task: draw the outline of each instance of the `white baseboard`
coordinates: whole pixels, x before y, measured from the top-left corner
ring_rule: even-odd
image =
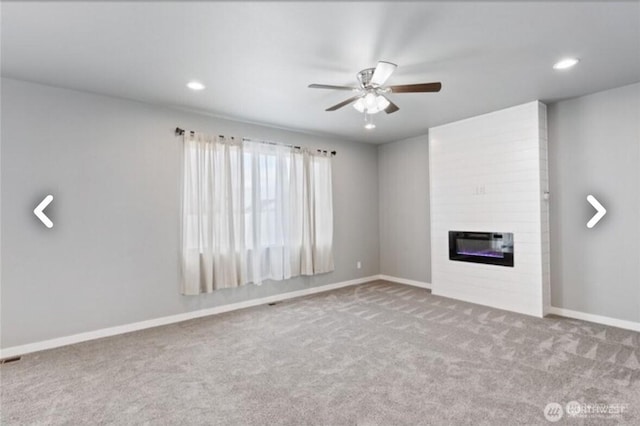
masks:
[[[180,322],[241,309],[319,293],[378,280],[383,280],[427,289],[431,289],[431,283],[422,282],[380,274],[352,280],[304,289],[295,291],[211,308],[188,312],[124,325],[106,328],[23,345],[0,349],[0,359],[8,358],[87,341]],[[640,323],[580,312],[562,308],[549,307],[548,313],[640,332]]]
[[[0,359],[8,358],[92,340],[175,323],[236,310],[285,300],[318,293],[377,280],[380,275],[375,275],[342,282],[308,288],[301,290],[219,306],[211,308],[177,314],[144,321],[101,329],[43,341],[5,348],[0,350]]]
[[[570,318],[577,319],[601,324],[635,331],[640,332],[640,323],[631,321],[618,319],[599,315],[592,314],[561,308],[550,306],[547,313]]]
[[[421,288],[431,289],[431,285],[430,283],[413,280],[395,277],[382,274],[378,275],[378,279],[382,280],[389,281],[396,283],[404,284]]]

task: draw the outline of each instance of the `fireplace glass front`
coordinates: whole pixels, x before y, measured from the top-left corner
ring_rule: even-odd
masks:
[[[514,267],[514,246],[513,233],[489,232],[449,231],[449,260]]]

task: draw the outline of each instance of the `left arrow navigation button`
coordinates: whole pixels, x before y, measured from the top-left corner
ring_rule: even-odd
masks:
[[[48,228],[53,228],[53,222],[45,215],[43,211],[53,200],[53,195],[47,195],[38,205],[33,212],[38,219]]]

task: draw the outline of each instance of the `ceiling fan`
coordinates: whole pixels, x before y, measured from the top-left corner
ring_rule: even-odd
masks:
[[[376,68],[368,68],[361,71],[357,74],[359,86],[342,86],[319,84],[309,84],[309,88],[340,90],[358,92],[354,96],[326,109],[326,111],[335,111],[343,107],[353,103],[354,108],[360,112],[365,114],[365,128],[370,129],[375,128],[370,116],[384,110],[388,115],[399,110],[398,106],[385,96],[391,93],[408,93],[431,92],[439,92],[442,86],[440,82],[389,86],[384,87],[384,84],[396,69],[397,65],[386,61],[378,61]]]

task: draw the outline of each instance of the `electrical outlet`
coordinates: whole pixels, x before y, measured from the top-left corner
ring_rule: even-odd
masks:
[[[362,265],[361,261],[357,261],[356,264],[357,269],[361,269]]]

